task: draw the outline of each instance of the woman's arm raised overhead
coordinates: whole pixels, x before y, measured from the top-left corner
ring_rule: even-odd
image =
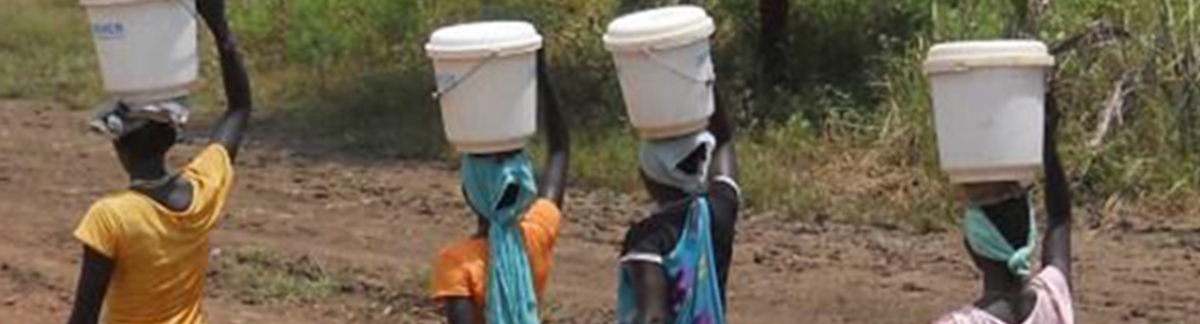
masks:
[[[1043,264],[1058,267],[1070,280],[1071,268],[1071,233],[1072,215],[1069,188],[1069,181],[1063,168],[1058,150],[1057,139],[1057,133],[1061,115],[1055,95],[1055,84],[1051,81],[1050,88],[1045,97],[1046,113],[1044,148],[1044,162],[1046,182],[1045,187],[1045,195],[1048,218],[1047,231],[1044,240]]]
[[[248,125],[252,109],[252,98],[250,81],[240,52],[235,37],[230,30],[226,16],[225,0],[199,0],[197,4],[199,12],[214,37],[218,50],[225,93],[228,109],[212,129],[212,141],[223,145],[229,153],[231,159],[235,159]]]

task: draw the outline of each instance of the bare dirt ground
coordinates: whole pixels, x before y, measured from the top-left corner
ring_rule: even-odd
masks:
[[[316,149],[301,150],[260,130],[237,163],[237,183],[223,225],[215,232],[206,311],[212,323],[437,323],[436,311],[423,296],[431,260],[441,246],[467,235],[474,226],[460,197],[454,172],[442,163],[361,157]],[[740,227],[729,297],[732,323],[923,323],[974,298],[977,280],[956,233],[920,234],[894,229],[845,225],[832,222],[802,222],[776,212],[747,210]],[[70,233],[90,202],[123,185],[123,175],[107,142],[85,130],[86,112],[73,112],[46,102],[0,101],[0,323],[63,323],[69,311],[81,249]],[[1076,225],[1076,287],[1078,323],[1200,323],[1200,215],[1108,215],[1102,219],[1118,219],[1117,226],[1086,226],[1096,215],[1080,212]],[[609,323],[614,300],[617,244],[625,227],[639,212],[641,203],[627,195],[575,189],[570,194],[551,279],[547,315],[552,323]],[[176,150],[181,162],[199,148],[193,143]]]

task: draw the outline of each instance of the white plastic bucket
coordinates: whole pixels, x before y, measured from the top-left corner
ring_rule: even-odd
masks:
[[[91,22],[91,29],[106,90],[113,95],[131,101],[146,101],[174,97],[186,94],[190,86],[198,79],[199,59],[197,48],[197,24],[195,14],[195,0],[84,0],[80,3],[85,6]]]
[[[1054,60],[1043,43],[1035,41],[976,41],[941,44],[932,48],[925,63],[925,71],[931,83],[940,162],[953,183],[967,183],[1005,181],[1029,182],[1035,177],[1042,164],[1043,149],[1045,77]]]
[[[531,24],[523,22],[482,22],[446,27],[435,31],[426,47],[427,54],[433,59],[437,87],[447,139],[462,153],[492,153],[515,150],[523,147],[536,131],[537,85],[535,52],[542,46],[542,38]]]
[[[650,139],[669,138],[705,129],[714,109],[713,83],[715,79],[708,38],[716,30],[713,21],[702,8],[691,6],[673,6],[634,13],[619,18],[611,22],[604,37],[605,46],[613,55],[628,115],[631,123],[637,130],[640,137]]]

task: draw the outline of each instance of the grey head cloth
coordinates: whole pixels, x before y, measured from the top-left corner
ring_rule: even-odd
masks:
[[[126,103],[116,99],[110,100],[94,108],[92,118],[90,122],[91,129],[114,139],[118,138],[137,130],[151,122],[165,123],[180,129],[187,122],[190,114],[190,100],[185,96],[146,103],[132,104]]]

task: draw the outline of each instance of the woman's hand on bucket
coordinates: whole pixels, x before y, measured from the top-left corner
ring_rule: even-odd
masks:
[[[203,20],[214,37],[217,41],[218,46],[224,45],[232,37],[228,27],[225,0],[197,0],[197,10]]]
[[[564,200],[568,174],[570,141],[568,128],[560,108],[560,100],[554,88],[554,81],[549,71],[548,63],[545,57],[545,49],[537,51],[537,82],[541,105],[540,110],[547,134],[548,151],[545,171],[540,178],[539,191],[539,196],[552,200],[556,205],[561,207]]]
[[[1045,120],[1045,135],[1048,139],[1056,144],[1057,136],[1057,131],[1059,127],[1061,114],[1056,97],[1056,91],[1057,83],[1052,78],[1047,85],[1047,90],[1044,98]]]
[[[717,138],[717,146],[714,151],[714,156],[710,174],[710,179],[714,179],[718,177],[726,177],[736,180],[738,172],[736,151],[734,148],[734,126],[733,115],[722,103],[720,93],[714,84],[714,113],[710,119],[709,130]]]

